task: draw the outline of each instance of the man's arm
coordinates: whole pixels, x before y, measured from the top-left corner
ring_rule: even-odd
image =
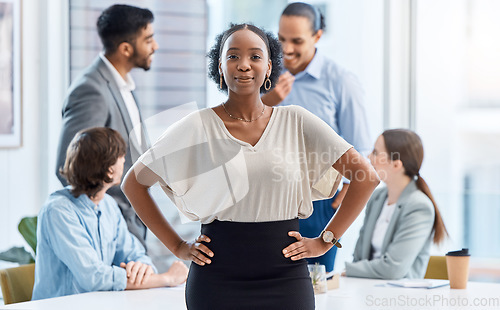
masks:
[[[183,262],[179,261],[175,261],[171,266],[167,272],[159,274],[154,273],[147,277],[142,278],[145,280],[139,282],[137,278],[128,277],[127,285],[125,290],[142,289],[155,288],[159,287],[176,286],[181,284],[186,281],[189,270]],[[121,266],[122,268],[126,268],[128,264],[122,263]]]
[[[75,207],[69,201],[67,205],[63,205],[53,208],[46,213],[39,224],[45,239],[46,237],[55,255],[68,267],[76,281],[85,291],[116,291],[125,289],[127,281],[126,272],[124,268],[104,264],[99,255],[92,245],[91,237],[82,224],[80,219],[71,208]]]
[[[71,91],[66,100],[62,114],[63,120],[62,128],[59,141],[56,168],[56,174],[62,184],[66,186],[68,182],[59,174],[59,169],[63,167],[66,157],[67,147],[77,132],[83,129],[94,127],[105,126],[108,116],[108,108],[103,95],[97,86],[87,83],[83,83]]]
[[[117,247],[113,261],[113,264],[118,266],[122,263],[137,262],[152,266],[154,272],[158,272],[154,267],[151,259],[148,255],[147,257],[145,248],[137,238],[129,231],[125,220],[114,200],[111,200],[111,204],[117,206],[109,211],[114,212],[114,216],[117,220],[116,243]]]
[[[55,254],[69,269],[77,282],[86,291],[117,291],[127,289],[140,289],[157,287],[174,286],[184,283],[187,278],[188,268],[180,261],[174,263],[167,272],[160,274],[155,274],[150,266],[142,263],[132,264],[127,269],[127,264],[123,263],[118,266],[110,266],[103,263],[98,254],[91,244],[90,237],[80,222],[78,216],[70,210],[71,206],[68,206],[49,211],[39,224],[42,230],[43,235],[48,239]],[[141,277],[137,276],[143,266],[144,271]],[[148,273],[148,277],[144,277],[144,273]],[[133,273],[133,277],[129,276]]]
[[[117,247],[116,253],[113,262],[114,265],[118,265],[126,270],[127,274],[127,282],[126,289],[141,289],[170,286],[178,286],[186,281],[189,270],[183,262],[179,261],[174,262],[168,271],[159,275],[150,258],[146,254],[144,248],[137,238],[128,231],[124,218],[120,212],[116,211],[116,216],[118,220],[117,228],[118,227],[116,243]]]

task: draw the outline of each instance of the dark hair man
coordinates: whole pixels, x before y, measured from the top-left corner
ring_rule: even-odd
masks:
[[[62,110],[63,124],[59,143],[56,173],[62,184],[67,186],[67,182],[59,173],[60,168],[64,165],[67,147],[77,132],[83,129],[94,127],[109,127],[119,132],[125,139],[127,146],[124,169],[128,171],[134,160],[147,149],[147,139],[141,124],[141,115],[133,93],[136,86],[129,73],[133,68],[149,69],[151,64],[154,52],[158,49],[158,45],[153,37],[154,33],[152,23],[154,19],[151,10],[125,5],[113,5],[103,11],[97,21],[97,28],[104,48],[91,65],[84,70],[73,82],[69,90]],[[138,217],[119,187],[115,186],[108,191],[118,204],[125,219],[129,230],[145,245],[146,228]]]

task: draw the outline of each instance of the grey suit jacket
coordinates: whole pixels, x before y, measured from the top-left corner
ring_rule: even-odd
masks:
[[[59,142],[56,169],[56,174],[63,185],[67,185],[66,180],[60,175],[59,170],[64,165],[67,147],[77,132],[83,129],[94,127],[108,127],[118,131],[127,143],[127,153],[125,159],[124,172],[128,171],[134,162],[147,148],[148,141],[144,133],[142,138],[143,144],[138,146],[137,139],[129,140],[129,134],[133,128],[131,119],[119,89],[111,72],[103,61],[98,56],[92,64],[83,71],[74,81],[70,87],[63,106],[62,113],[63,123]],[[120,188],[116,186],[106,192],[114,197],[118,204],[127,223],[129,229],[145,246],[146,227],[138,217]]]
[[[372,249],[371,242],[376,222],[380,214],[387,196],[387,188],[381,188],[374,192],[366,207],[364,223],[361,229],[354,253],[354,259],[352,263],[346,263],[346,275],[356,277],[388,279],[413,278],[423,278],[428,262],[433,233],[432,232],[435,211],[431,200],[417,188],[415,181],[411,181],[403,191],[400,196],[386,232],[381,251],[382,257],[375,259],[371,259]]]

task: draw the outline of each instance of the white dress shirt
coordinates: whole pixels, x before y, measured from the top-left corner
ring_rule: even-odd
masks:
[[[126,80],[124,79],[112,64],[105,56],[102,51],[99,55],[111,72],[120,90],[121,95],[124,101],[129,115],[132,122],[137,141],[137,145],[140,146],[141,144],[141,123],[139,111],[137,104],[132,94],[132,92],[136,87],[131,75],[129,74],[126,75]],[[128,137],[122,137],[125,139]]]

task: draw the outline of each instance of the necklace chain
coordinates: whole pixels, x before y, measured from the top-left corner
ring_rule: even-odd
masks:
[[[246,119],[235,116],[229,113],[225,106],[224,102],[222,102],[222,105],[224,110],[228,115],[230,118],[246,122],[252,122],[258,120],[264,113],[266,106],[267,105],[263,104],[263,108],[260,114],[260,115],[253,119],[248,120]]]

